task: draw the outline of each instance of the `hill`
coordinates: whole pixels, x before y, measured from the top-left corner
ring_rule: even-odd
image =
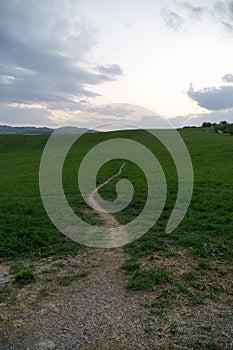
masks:
[[[55,129],[44,127],[34,127],[30,126],[20,127],[4,125],[0,125],[0,134],[12,134],[31,135],[47,135],[52,134]],[[90,133],[97,132],[97,131],[89,129],[83,128],[78,128],[72,127],[66,126],[68,127],[63,128],[63,133],[76,133],[74,134]]]
[[[40,254],[50,255],[53,249],[55,235],[64,242],[65,238],[57,232],[47,217],[42,205],[39,192],[38,177],[40,158],[48,137],[44,135],[36,137],[28,135],[0,135],[1,150],[0,161],[2,171],[0,187],[1,213],[1,233],[4,238],[0,243],[0,253],[2,257],[12,257],[24,254],[37,254],[40,246]],[[186,217],[177,229],[171,236],[175,237],[180,242],[189,241],[188,234],[194,232],[203,232],[203,236],[209,235],[219,240],[224,236],[224,243],[231,231],[232,223],[231,204],[233,187],[232,170],[232,158],[233,138],[224,136],[216,133],[207,128],[179,130],[189,150],[193,162],[195,181],[192,201]],[[78,147],[73,146],[67,157],[64,167],[64,188],[70,202],[80,211],[81,218],[85,216],[82,211],[88,208],[78,190],[76,180],[76,169],[84,154],[96,144],[102,141],[116,137],[123,137],[134,139],[143,144],[154,152],[163,167],[166,177],[168,190],[165,211],[152,232],[163,232],[167,220],[176,200],[177,188],[177,178],[175,166],[167,150],[159,142],[155,142],[151,136],[146,135],[144,131],[119,131],[117,132],[85,134],[80,138]],[[124,210],[116,214],[117,219],[124,223],[137,216],[144,206],[147,192],[145,179],[141,170],[129,161],[122,174],[131,180],[135,188],[135,196],[129,206]],[[103,182],[113,174],[117,172],[121,163],[120,159],[107,163],[99,173],[98,178],[99,183]],[[101,192],[105,199],[110,200],[114,198],[117,179],[106,186]],[[199,242],[190,238],[193,245],[204,244],[205,239]],[[30,227],[24,228],[29,215],[30,217]],[[67,245],[73,247],[77,245],[68,240]],[[223,248],[225,256],[229,254],[229,249]],[[179,232],[186,232],[186,236],[179,236]],[[61,248],[56,241],[55,250]],[[153,251],[153,247],[148,247],[148,251]],[[30,241],[35,233],[34,242]],[[43,222],[42,226],[37,223]],[[79,202],[80,209],[77,208]]]
[[[233,240],[232,233],[233,221],[232,204],[233,192],[232,161],[233,138],[216,133],[212,128],[187,128],[179,131],[187,146],[191,156],[195,176],[193,197],[187,214],[177,229],[170,234],[165,233],[165,228],[176,200],[178,187],[176,167],[169,153],[161,143],[144,131],[126,131],[84,134],[71,148],[63,166],[63,184],[67,200],[77,215],[92,225],[105,225],[104,219],[84,202],[77,185],[77,170],[84,156],[96,145],[103,141],[115,138],[133,139],[144,145],[154,153],[163,168],[167,183],[167,198],[162,215],[148,233],[122,249],[90,249],[68,239],[53,226],[43,207],[39,190],[39,169],[40,159],[49,135],[0,135],[0,161],[1,171],[0,194],[0,285],[1,323],[0,349],[17,349],[64,348],[64,344],[70,348],[127,350],[131,343],[136,345],[131,348],[154,349],[155,344],[160,349],[230,349],[232,340],[232,303],[233,287],[232,282]],[[122,169],[122,158],[106,162],[97,175],[97,185],[102,184],[123,169],[119,174],[99,190],[102,197],[111,201],[116,198],[116,184],[121,179],[129,179],[134,187],[134,195],[128,206],[114,216],[122,225],[130,222],[143,210],[147,196],[147,181],[139,167],[126,159]]]

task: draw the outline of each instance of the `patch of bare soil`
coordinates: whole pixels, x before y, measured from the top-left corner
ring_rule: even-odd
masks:
[[[86,252],[81,253],[75,258],[67,257],[66,259],[42,261],[36,263],[36,282],[32,283],[20,288],[10,282],[11,293],[1,305],[1,312],[2,316],[0,336],[0,350],[69,349],[91,350],[176,349],[233,349],[233,337],[232,294],[228,291],[224,291],[215,298],[206,300],[200,305],[193,305],[178,297],[173,301],[169,300],[164,314],[154,313],[143,305],[158,301],[161,290],[165,286],[160,286],[152,292],[127,292],[125,288],[127,281],[127,276],[122,273],[121,266],[128,257],[121,249],[90,249]],[[156,266],[166,266],[174,270],[174,274],[181,275],[191,266],[195,266],[196,262],[192,259],[182,250],[174,256],[166,257],[156,256],[152,259],[141,260],[144,270],[148,269],[150,265],[156,262]],[[229,285],[231,276],[226,274],[222,281],[225,285]]]

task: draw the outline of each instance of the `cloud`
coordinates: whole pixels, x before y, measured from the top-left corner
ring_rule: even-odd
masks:
[[[4,103],[1,103],[1,107],[0,124],[21,125],[26,125],[33,126],[31,125],[40,126],[51,126],[55,127],[59,125],[57,122],[49,119],[49,112],[45,109],[41,109],[35,108],[37,109],[25,108],[19,108],[17,109]]]
[[[184,19],[178,14],[175,12],[165,8],[161,9],[161,14],[164,21],[166,27],[175,31],[182,29],[184,23]]]
[[[225,75],[222,77],[223,82],[229,83],[233,83],[233,74],[230,73]]]
[[[97,31],[92,25],[78,21],[75,14],[76,1],[46,1],[42,3],[35,0],[28,1],[24,0],[20,1],[12,0],[11,2],[5,1],[0,1],[0,102],[5,105],[14,103],[23,106],[47,105],[48,109],[80,109],[83,100],[87,101],[99,95],[92,88],[106,82],[115,80],[119,76],[123,74],[122,68],[117,64],[105,64],[97,66],[91,61],[93,47],[95,47]]]
[[[178,31],[185,28],[191,21],[193,22],[197,22],[201,21],[203,14],[209,13],[205,7],[201,6],[194,6],[189,3],[185,2],[180,2],[182,3],[176,3],[176,5],[173,10],[172,10],[168,8],[162,8],[161,10],[161,14],[165,24],[166,28],[167,28],[174,31]]]
[[[200,16],[205,12],[205,8],[200,6],[195,6],[197,7],[192,6],[194,7],[191,7],[190,16],[196,19],[200,19]]]
[[[7,74],[3,74],[1,75],[0,76],[0,85],[6,85],[13,84],[14,78],[13,76],[5,75]]]
[[[22,102],[37,101],[43,102],[56,101],[61,99],[66,100],[71,100],[78,95],[95,97],[96,94],[86,88],[87,85],[95,85],[112,80],[112,74],[106,73],[96,73],[80,67],[75,57],[67,57],[60,55],[55,52],[50,52],[46,50],[42,50],[31,42],[29,44],[18,41],[6,34],[0,33],[0,38],[1,50],[0,54],[1,66],[1,75],[3,82],[0,87],[1,91],[0,99],[6,101]],[[4,77],[6,81],[12,79],[10,84],[4,83]]]
[[[104,130],[127,129],[144,128],[172,128],[173,124],[158,114],[152,111],[141,106],[122,103],[114,103],[112,104],[108,104],[96,106],[91,107],[78,113],[73,113],[70,118],[65,121],[65,125],[78,126],[89,128],[99,129]]]
[[[122,75],[123,73],[123,71],[120,65],[118,64],[110,64],[108,65],[98,65],[96,68],[97,71],[101,73],[113,76]]]
[[[231,123],[233,122],[233,108],[231,108],[227,110],[208,112],[209,113],[191,114],[185,117],[183,117],[184,121],[183,120],[183,125],[193,125],[200,126],[205,121],[209,121],[213,123],[215,122],[218,123],[223,120],[225,120]]]
[[[222,120],[226,120],[233,123],[233,107],[227,110],[216,111],[194,114],[190,114],[183,116],[178,116],[166,119],[154,112],[140,106],[121,103],[116,104],[109,104],[92,107],[78,113],[73,113],[70,118],[66,121],[66,125],[68,125],[92,128],[104,130],[129,129],[141,128],[148,129],[152,128],[157,129],[161,128],[165,129],[172,128],[178,128],[190,125],[200,126],[205,121],[218,122]]]
[[[226,2],[221,1],[217,1],[215,4],[213,11],[213,14],[214,18],[220,22],[226,30],[232,32],[233,30],[233,1],[224,1]]]
[[[198,20],[201,20],[204,13],[205,17],[203,20],[206,20],[207,18],[215,23],[220,23],[224,30],[225,30],[231,34],[232,34],[233,30],[233,1],[231,0],[229,1],[220,1],[210,2],[210,6],[206,7],[198,6],[193,6],[187,3],[185,3],[182,5],[188,9],[186,10],[189,10],[190,17],[195,18]]]
[[[233,86],[222,86],[218,88],[217,87],[213,87],[205,88],[200,90],[194,91],[192,84],[191,84],[189,89],[187,93],[190,98],[198,103],[199,106],[209,110],[216,111],[225,110],[233,107]]]
[[[43,105],[38,103],[29,104],[19,103],[11,103],[7,106],[11,107],[25,109],[42,109],[46,110],[47,109],[47,105]]]
[[[197,21],[201,20],[201,16],[205,13],[206,13],[206,8],[202,6],[194,6],[189,3],[185,3],[187,2],[181,4],[181,5],[184,10],[186,10],[186,16],[187,16],[191,19]]]
[[[225,110],[208,112],[202,113],[198,113],[190,114],[183,116],[178,116],[171,118],[167,119],[170,124],[175,128],[181,128],[185,126],[201,126],[204,121],[208,121],[212,123],[218,123],[223,120],[225,120],[229,122],[229,123],[233,123],[233,108],[229,108],[231,109]]]
[[[202,21],[205,22],[209,21],[215,24],[220,24],[225,31],[231,34],[233,33],[233,1],[231,0],[229,1],[209,1],[209,3],[205,2],[206,6],[203,6],[201,2],[197,3],[197,5],[193,5],[187,2],[179,1],[173,4],[173,11],[169,8],[163,9],[161,13],[167,28],[176,31],[181,28],[183,29],[187,28],[190,22],[198,23]]]

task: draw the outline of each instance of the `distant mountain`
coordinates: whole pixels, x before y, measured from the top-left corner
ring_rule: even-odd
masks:
[[[51,134],[53,131],[54,130],[46,127],[28,127],[30,126],[22,127],[14,127],[6,125],[0,125],[0,134]]]
[[[55,129],[44,127],[34,127],[30,126],[20,127],[14,127],[6,125],[0,125],[0,134],[11,134],[32,135],[38,135],[43,134],[48,135],[52,134]],[[84,128],[69,127],[68,125],[68,127],[64,127],[60,129],[59,129],[58,133],[61,134],[77,134],[90,133],[94,133],[98,131]]]
[[[67,127],[64,127],[57,129],[57,134],[80,134],[89,133],[93,133],[100,132],[95,130],[84,128],[80,128],[69,126],[65,126]],[[56,130],[55,128],[53,131]]]

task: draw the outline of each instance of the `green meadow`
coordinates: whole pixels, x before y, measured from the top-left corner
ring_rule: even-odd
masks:
[[[63,175],[63,183],[66,196],[73,210],[84,220],[94,225],[101,224],[101,220],[98,216],[84,201],[79,191],[77,183],[77,175],[78,167],[84,155],[93,147],[102,141],[117,137],[135,140],[143,144],[154,153],[162,166],[166,177],[167,185],[167,197],[164,210],[160,218],[150,231],[138,240],[124,247],[131,258],[130,268],[134,270],[132,260],[136,265],[138,259],[149,256],[158,251],[166,255],[171,254],[173,248],[185,248],[191,256],[205,263],[211,259],[220,259],[227,263],[232,262],[233,234],[233,214],[232,210],[233,190],[233,137],[218,134],[209,128],[186,128],[179,131],[190,153],[194,171],[194,190],[192,200],[186,216],[175,231],[170,234],[165,233],[165,227],[175,203],[178,188],[176,168],[170,155],[164,146],[145,131],[122,131],[105,133],[85,134],[73,145],[65,161]],[[24,259],[36,260],[43,257],[73,255],[86,248],[67,238],[54,227],[44,210],[39,191],[39,165],[43,149],[49,136],[0,135],[0,162],[1,170],[0,193],[0,256],[2,261]],[[120,178],[128,178],[134,186],[134,196],[128,207],[116,214],[117,221],[123,224],[131,221],[143,210],[147,196],[147,185],[144,173],[134,164],[126,159],[122,174],[101,189],[100,194],[105,200],[112,200],[116,198],[116,184]],[[96,183],[100,184],[116,173],[124,160],[117,159],[108,162],[99,170]]]

